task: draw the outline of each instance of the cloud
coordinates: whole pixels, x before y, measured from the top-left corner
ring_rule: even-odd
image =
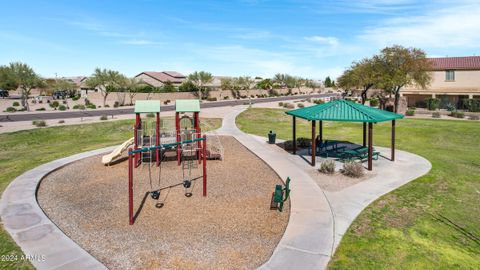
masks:
[[[310,37],[305,37],[305,40],[315,42],[319,44],[326,45],[330,46],[335,47],[339,45],[339,41],[336,37],[332,37],[314,36],[308,36]]]
[[[476,3],[468,1],[462,4],[456,3],[455,7],[443,8],[429,11],[425,15],[415,16],[402,16],[385,20],[378,25],[367,29],[358,37],[362,40],[380,46],[387,46],[395,44],[425,48],[476,48],[480,47],[480,16],[480,3]]]
[[[163,43],[161,42],[151,40],[141,39],[129,39],[131,40],[126,40],[121,42],[121,43],[131,45],[141,45],[139,46],[146,45],[163,45]]]

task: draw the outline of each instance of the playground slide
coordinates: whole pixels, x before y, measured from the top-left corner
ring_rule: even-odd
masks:
[[[113,150],[110,154],[104,155],[102,158],[102,162],[104,165],[108,165],[110,163],[115,159],[119,157],[128,147],[134,143],[134,138],[132,137]]]

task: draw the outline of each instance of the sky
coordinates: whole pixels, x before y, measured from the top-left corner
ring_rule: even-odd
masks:
[[[480,0],[436,1],[388,0],[329,1],[271,0],[205,1],[107,0],[98,1],[88,0],[54,1],[37,0],[25,1],[21,0],[11,1],[1,0],[0,5],[0,66],[16,61],[28,63],[38,73],[44,77],[90,75],[96,67],[118,70],[130,77],[144,71],[157,71],[172,70],[187,74],[197,70],[204,70],[218,76],[252,76],[271,77],[278,72],[315,79],[323,79],[327,76],[337,77],[354,62],[377,53],[384,47],[396,44],[404,46],[421,48],[431,57],[480,55]]]

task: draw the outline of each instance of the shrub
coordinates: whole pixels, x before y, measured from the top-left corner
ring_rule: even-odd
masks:
[[[60,105],[58,101],[54,100],[56,101],[54,101],[50,103],[50,107],[54,108],[56,110],[59,105]]]
[[[463,103],[466,109],[470,112],[480,112],[480,99],[465,99],[464,98]]]
[[[85,99],[85,104],[86,106],[90,104],[91,103],[86,97]]]
[[[352,161],[344,163],[342,173],[347,176],[355,178],[358,178],[364,175],[364,169],[361,163],[360,163]]]
[[[480,117],[477,115],[471,115],[470,117],[469,115],[469,120],[480,120]]]
[[[370,100],[370,106],[373,107],[377,107],[379,104],[379,100],[375,98],[374,98]]]
[[[68,108],[64,105],[61,105],[57,108],[61,111],[64,111]]]
[[[105,108],[109,108],[111,107],[107,104],[106,103]],[[101,106],[98,107],[101,108]]]
[[[96,109],[96,105],[92,103],[88,103],[90,104],[86,105],[86,108],[91,109]]]
[[[114,108],[120,107],[118,106],[120,105],[118,101],[115,101],[113,105]]]
[[[441,118],[441,116],[440,112],[433,112],[432,114],[432,118]]]
[[[207,101],[217,101],[217,98],[215,97],[211,97],[207,98]]]
[[[20,106],[19,102],[15,101],[12,103],[13,108],[14,107],[16,107]]]
[[[409,109],[406,111],[406,115],[409,116],[414,116],[415,114],[415,110]]]
[[[455,112],[455,116],[453,117],[460,118],[464,118],[465,116],[464,112]]]
[[[18,111],[13,107],[7,107],[5,111],[8,112],[13,112]]]
[[[229,96],[224,96],[223,99],[225,100],[229,99]]]
[[[297,106],[299,108],[304,108],[305,107],[303,103],[298,103]]]
[[[278,105],[278,106],[283,107],[284,105],[284,103],[283,102],[279,102]]]
[[[288,103],[284,103],[284,108],[291,109],[295,108],[294,104]]]
[[[430,98],[426,99],[426,105],[429,111],[430,110],[432,111],[438,109],[441,101],[439,100],[441,99],[433,98]]]
[[[37,108],[36,111],[43,111],[47,110],[43,107],[41,108]]]
[[[151,118],[155,117],[155,114],[153,113],[148,113],[147,112],[146,117]]]
[[[312,103],[319,104],[324,104],[325,102],[321,99],[317,99],[312,101],[314,102]]]
[[[322,173],[327,174],[333,174],[335,171],[335,164],[334,160],[329,159],[321,162],[320,167],[318,170]]]
[[[85,105],[77,104],[73,106],[73,110],[74,109],[84,110],[86,108]]]
[[[108,120],[108,116],[106,115],[102,115],[100,118],[100,120]]]
[[[77,95],[71,98],[73,99],[71,100],[76,101],[80,99],[80,97],[81,96]]]
[[[59,120],[58,123],[61,124],[65,123],[65,120]]]
[[[43,120],[33,120],[32,123],[34,125],[37,127],[44,127],[46,126],[46,122]]]

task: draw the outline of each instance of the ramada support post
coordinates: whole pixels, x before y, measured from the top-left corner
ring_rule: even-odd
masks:
[[[134,148],[135,150],[138,149],[138,144],[139,140],[143,140],[143,138],[138,138],[138,130],[141,130],[142,128],[141,117],[139,113],[136,113],[136,120],[134,130]],[[141,161],[140,159],[140,155],[139,153],[135,153],[134,156],[135,163],[135,167],[137,167],[139,166]]]
[[[371,171],[372,169],[372,163],[373,145],[373,123],[369,122],[368,125],[368,170]]]
[[[160,114],[158,111],[156,114],[156,131],[155,146],[159,146],[160,144]],[[160,166],[161,159],[160,154],[161,152],[159,148],[157,148],[156,151],[156,163],[157,167]]]
[[[322,143],[323,141],[323,122],[321,119],[319,122],[319,142]]]
[[[312,120],[312,137],[311,148],[312,146],[311,153],[311,166],[315,166],[316,150],[316,121],[314,120]]]
[[[395,129],[396,121],[394,120],[392,120],[392,126],[391,143],[391,161],[394,161],[395,159]]]
[[[296,154],[296,118],[297,117],[293,116],[293,128],[292,126],[293,132],[293,154]]]
[[[366,136],[367,132],[367,126],[366,122],[363,122],[363,147],[366,147],[366,143],[367,139],[366,140],[367,134]]]
[[[129,204],[129,224],[132,225],[133,225],[133,158],[132,156],[136,154],[131,154],[132,148],[129,148],[128,151],[128,182],[129,180],[128,184]]]
[[[204,139],[202,144],[203,146],[202,152],[203,164],[203,195],[204,197],[207,196],[207,180],[206,155],[206,150],[207,138],[205,134],[203,137],[203,139]]]
[[[176,141],[179,142],[181,141],[180,132],[180,121],[179,112],[176,112],[175,116],[176,134]],[[177,162],[179,166],[181,163],[181,150],[180,145],[177,145]]]

